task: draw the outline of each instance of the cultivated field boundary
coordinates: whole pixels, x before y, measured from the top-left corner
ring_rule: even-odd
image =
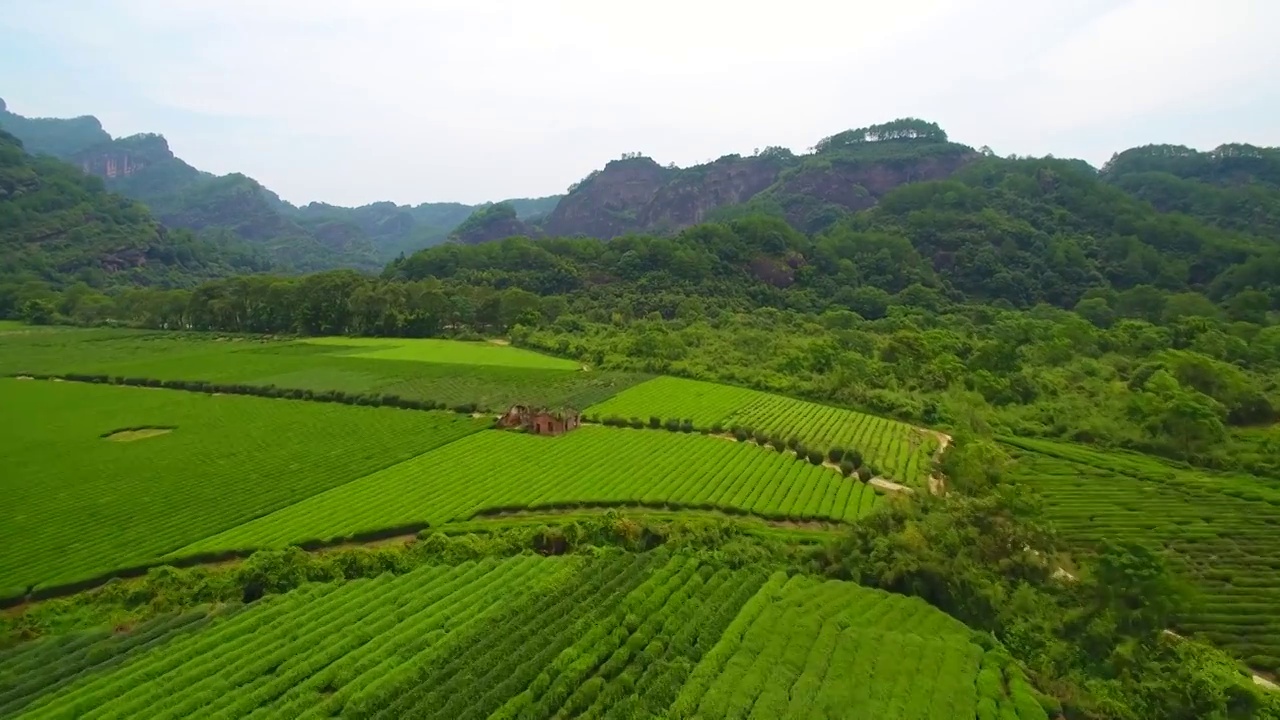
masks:
[[[245,559],[256,553],[269,548],[247,548],[215,551],[178,556],[169,555],[164,559],[130,566],[77,581],[41,587],[33,585],[25,595],[0,598],[0,609],[15,607],[24,604],[73,595],[100,587],[114,580],[135,578],[143,576],[153,569],[164,567],[183,568],[224,563],[229,561]],[[429,528],[429,524],[420,522],[355,533],[345,536],[322,540],[309,540],[289,545],[310,552],[318,551],[344,545],[369,544],[401,536],[416,535]]]

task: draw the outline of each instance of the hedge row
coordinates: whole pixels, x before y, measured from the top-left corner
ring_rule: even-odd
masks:
[[[475,403],[467,403],[453,406],[440,402],[407,398],[391,394],[363,394],[329,390],[323,391],[262,385],[216,383],[199,380],[162,380],[151,378],[80,374],[53,375],[30,373],[21,373],[14,375],[41,380],[62,380],[76,382],[170,389],[215,394],[246,395],[250,396],[378,407],[384,406],[415,410],[448,410],[461,414],[472,414],[481,410]]]

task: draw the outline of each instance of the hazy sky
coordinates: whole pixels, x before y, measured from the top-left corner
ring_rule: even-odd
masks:
[[[293,202],[478,201],[556,193],[622,152],[641,151],[663,163],[692,164],[770,144],[803,150],[836,131],[910,115],[936,121],[957,141],[1006,153],[1081,157],[1099,165],[1117,150],[1154,141],[1208,148],[1229,140],[1280,146],[1280,0],[785,0],[649,0],[642,2],[519,0],[0,0],[0,94],[14,112],[31,116],[97,115],[112,135],[163,132],[178,156],[211,173],[245,172]]]

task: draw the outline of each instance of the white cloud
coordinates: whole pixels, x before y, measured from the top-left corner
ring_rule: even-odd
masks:
[[[349,2],[313,0],[123,0],[111,3],[13,3],[0,16],[0,25],[44,39],[47,52],[88,62],[120,93],[110,106],[89,108],[115,133],[163,131],[179,154],[196,166],[216,172],[244,171],[296,202],[475,200],[553,193],[622,152],[643,150],[662,162],[693,163],[774,143],[801,149],[841,129],[913,114],[937,121],[961,141],[1009,152],[1077,155],[1099,163],[1133,136],[1133,127],[1160,126],[1163,140],[1244,140],[1280,145],[1280,136],[1239,137],[1241,103],[1275,101],[1278,91],[1263,84],[1280,60],[1268,30],[1280,26],[1280,4],[1269,0],[1080,0],[905,0],[898,2],[663,0],[628,4],[580,0],[464,0]],[[49,72],[49,98],[6,97],[15,108],[63,108],[76,80]],[[1192,111],[1197,123],[1179,128],[1176,118]],[[0,68],[0,82],[24,68]]]

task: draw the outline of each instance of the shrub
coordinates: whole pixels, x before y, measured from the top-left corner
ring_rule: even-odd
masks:
[[[857,467],[863,467],[863,457],[859,450],[853,449],[845,450],[845,458],[851,462]]]
[[[475,410],[475,406],[472,402],[458,405],[453,408],[454,412],[461,414],[472,414]]]
[[[662,421],[659,417],[655,416],[650,416],[649,421],[649,427],[653,429],[659,429],[662,425]]]
[[[711,424],[709,431],[710,433],[719,435],[724,433],[724,428],[722,424],[718,422]]]
[[[836,464],[840,463],[844,455],[844,451],[842,448],[833,446],[828,450],[827,457],[829,461]]]
[[[857,468],[853,463],[848,460],[844,460],[839,463],[840,470],[843,476],[847,477],[851,477],[857,472]]]
[[[787,447],[793,450],[797,450],[803,446],[801,439],[797,436],[792,435],[787,441]]]
[[[643,420],[637,417],[632,417],[629,422],[630,426],[635,429],[643,429],[645,425]]]
[[[665,421],[665,429],[672,432],[677,432],[680,428],[680,420],[673,418],[671,418]]]
[[[812,450],[807,453],[807,458],[812,465],[822,465],[824,458],[823,454],[820,451]]]
[[[739,442],[744,442],[748,439],[749,435],[745,430],[739,428],[734,431],[734,435],[735,439]]]
[[[691,433],[694,429],[694,425],[692,419],[684,419],[680,424],[680,431],[684,433]]]
[[[857,475],[860,480],[865,483],[869,481],[873,476],[868,467],[862,465],[857,471]]]

